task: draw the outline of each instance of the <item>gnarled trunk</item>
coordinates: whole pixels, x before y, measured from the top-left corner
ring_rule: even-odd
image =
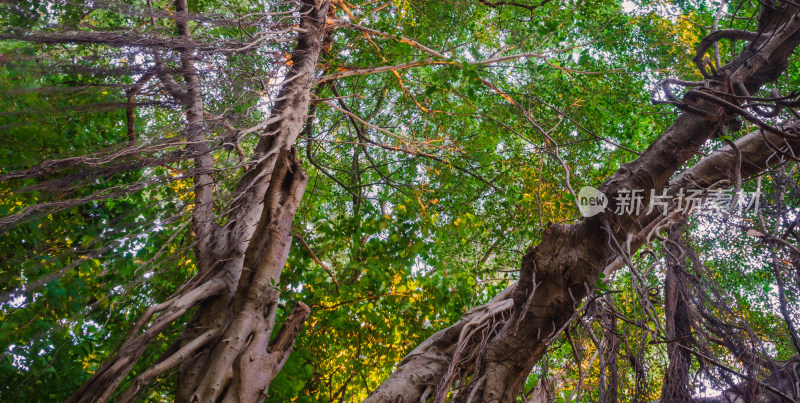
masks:
[[[293,145],[305,122],[329,4],[329,0],[304,0],[300,13],[300,35],[291,57],[292,63],[252,158],[250,167],[239,183],[224,226],[214,224],[211,195],[210,157],[197,150],[195,186],[196,203],[193,213],[193,223],[197,241],[195,250],[198,275],[177,291],[175,297],[146,311],[135,325],[119,352],[103,365],[68,401],[73,402],[105,401],[109,399],[150,344],[173,321],[193,308],[197,310],[178,341],[164,353],[160,359],[137,377],[119,397],[117,401],[131,401],[155,378],[173,368],[178,368],[177,402],[261,402],[266,397],[270,383],[286,362],[300,328],[311,311],[303,303],[296,303],[274,339],[270,341],[279,305],[279,293],[275,288],[285,264],[291,243],[291,225],[305,190],[307,179]],[[193,67],[190,48],[181,52],[186,90],[181,96],[186,100],[189,138],[199,144],[203,138],[202,105],[196,73]],[[177,22],[181,36],[188,37],[186,0],[177,0]]]

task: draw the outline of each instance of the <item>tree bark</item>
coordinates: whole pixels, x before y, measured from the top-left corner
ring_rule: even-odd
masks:
[[[623,253],[629,256],[643,244],[649,225],[656,221],[658,214],[617,216],[612,213],[615,206],[612,200],[606,212],[573,225],[551,225],[547,227],[538,246],[529,249],[522,259],[519,281],[487,304],[470,310],[454,325],[435,334],[404,358],[390,377],[368,397],[367,402],[417,402],[423,394],[433,393],[437,401],[443,401],[448,395],[454,378],[469,382],[453,398],[457,401],[512,402],[517,397],[532,368],[576,312],[576,308],[592,289],[600,273]],[[702,97],[684,100],[692,104],[689,112],[681,114],[673,125],[633,162],[623,165],[600,189],[604,194],[613,196],[621,189],[643,189],[647,202],[651,189],[659,192],[668,185],[673,196],[677,186],[691,184],[693,188],[707,188],[721,179],[733,180],[736,175],[730,159],[733,150],[719,150],[673,181],[668,180],[717,130],[734,117],[730,111]],[[743,92],[755,93],[761,86],[776,79],[785,69],[788,57],[800,42],[798,9],[791,5],[781,5],[782,9],[759,19],[760,35],[733,61],[719,70],[720,75],[704,81],[704,86],[720,93]],[[752,149],[760,140],[750,136],[747,144],[738,146],[747,162],[742,164],[741,175],[748,178],[770,163],[764,150]],[[473,330],[488,326],[500,328],[491,339],[478,343],[474,339],[481,336]],[[486,347],[463,352],[465,345]],[[764,136],[773,142],[782,143],[781,138]],[[513,312],[507,321],[501,313]],[[772,154],[764,141],[759,144]],[[796,141],[788,145],[796,150]]]

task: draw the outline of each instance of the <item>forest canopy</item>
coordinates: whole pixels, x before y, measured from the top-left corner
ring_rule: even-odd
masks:
[[[800,43],[800,4],[787,0],[386,0],[0,0],[0,400],[11,402],[62,401],[297,402],[617,402],[800,402],[800,171],[800,72],[795,50]]]

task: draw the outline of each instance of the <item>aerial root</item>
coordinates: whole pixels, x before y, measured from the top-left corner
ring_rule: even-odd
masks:
[[[703,76],[708,79],[713,77],[714,72],[710,73],[706,70],[706,66],[714,67],[704,56],[707,51],[715,44],[721,40],[726,39],[733,41],[739,40],[752,41],[756,39],[758,35],[758,33],[750,31],[735,29],[723,29],[711,33],[701,40],[699,44],[693,61],[696,65]]]
[[[441,403],[445,401],[451,386],[457,377],[463,378],[468,374],[460,374],[459,367],[466,363],[475,362],[476,371],[484,355],[486,346],[490,338],[495,335],[498,330],[507,319],[504,314],[513,310],[515,305],[513,299],[509,298],[487,306],[485,313],[464,325],[461,331],[449,366],[436,389],[434,403]]]

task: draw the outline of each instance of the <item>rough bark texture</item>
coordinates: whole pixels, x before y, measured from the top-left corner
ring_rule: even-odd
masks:
[[[173,368],[178,368],[177,402],[261,402],[266,397],[270,383],[286,362],[298,333],[310,310],[302,303],[295,304],[274,339],[270,341],[279,307],[279,294],[272,286],[278,283],[291,243],[291,224],[305,190],[307,179],[293,145],[305,122],[329,4],[329,0],[304,0],[300,12],[300,35],[291,57],[292,63],[252,158],[250,167],[240,181],[224,226],[215,225],[213,207],[213,162],[204,147],[203,107],[199,91],[199,81],[192,60],[192,48],[179,49],[186,90],[175,89],[186,104],[187,125],[186,136],[195,155],[195,204],[193,212],[193,229],[196,236],[195,250],[198,276],[177,291],[174,298],[147,310],[133,328],[119,352],[105,363],[68,401],[73,402],[105,401],[109,399],[148,347],[163,330],[190,309],[198,307],[179,340],[153,365],[134,379],[118,397],[118,401],[132,401],[155,378]],[[176,0],[176,23],[181,40],[189,41],[186,0]]]
[[[394,373],[368,397],[367,402],[417,402],[424,395],[433,393],[439,402],[448,394],[455,370],[470,381],[453,397],[457,401],[511,402],[517,397],[532,368],[576,311],[578,306],[591,290],[601,272],[618,258],[620,252],[629,255],[644,243],[641,235],[659,216],[613,215],[613,200],[609,211],[574,225],[549,225],[539,245],[529,249],[522,260],[519,281],[490,303],[472,310],[454,325],[435,334],[403,359]],[[659,192],[668,185],[691,184],[693,188],[708,187],[721,179],[734,180],[735,169],[725,169],[731,166],[731,149],[719,151],[704,160],[710,160],[669,183],[670,177],[721,127],[733,118],[729,111],[703,98],[686,99],[694,111],[680,115],[674,124],[634,161],[623,166],[599,189],[607,195],[615,195],[620,189],[642,189],[647,197],[652,189]],[[719,70],[719,75],[704,82],[705,87],[720,93],[732,93],[734,88],[753,93],[765,84],[774,80],[784,71],[789,55],[800,42],[798,8],[784,4],[777,12],[762,13],[759,23],[759,34],[738,58]],[[469,354],[462,351],[463,340],[471,338],[470,329],[487,322],[486,315],[494,315],[494,322],[500,322],[500,312],[507,312],[505,301],[513,301],[512,314],[486,343],[469,343],[486,348],[473,349]],[[774,161],[767,158],[774,153],[761,141],[759,150],[750,148],[760,139],[749,136],[751,143],[740,147],[747,163],[742,165],[742,176],[747,177]],[[782,140],[772,136],[771,141],[780,144]]]

